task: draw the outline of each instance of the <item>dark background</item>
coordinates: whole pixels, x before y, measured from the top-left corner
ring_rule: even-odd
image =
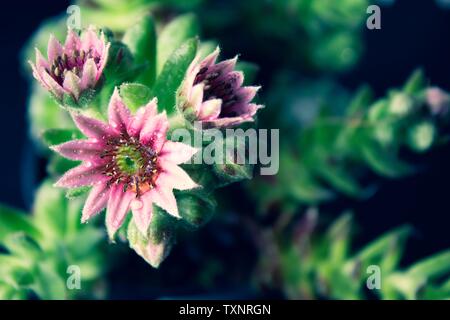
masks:
[[[450,9],[445,10],[438,7],[434,1],[427,0],[415,1],[401,0],[391,7],[382,7],[382,30],[365,30],[365,52],[360,63],[356,69],[341,77],[341,82],[350,89],[354,89],[364,82],[370,84],[379,96],[384,94],[386,89],[401,85],[413,70],[422,66],[432,84],[440,86],[446,90],[450,90]],[[28,84],[21,71],[19,54],[22,47],[43,20],[58,14],[64,13],[70,1],[19,1],[2,3],[2,17],[0,21],[0,27],[3,32],[2,46],[0,61],[1,74],[0,81],[2,107],[0,133],[2,140],[0,162],[1,171],[0,202],[12,206],[28,210],[32,202],[32,191],[35,186],[36,166],[37,159],[27,137],[29,128],[26,117],[27,99],[29,91]],[[410,223],[418,230],[407,254],[407,260],[413,260],[449,247],[448,227],[450,222],[450,213],[448,199],[450,195],[448,184],[450,177],[450,148],[435,151],[425,159],[426,170],[413,177],[396,181],[386,181],[382,189],[371,199],[363,203],[352,203],[358,213],[357,219],[364,228],[360,236],[361,241],[368,241],[386,230],[403,223]],[[277,66],[261,65],[267,75]],[[240,52],[246,60],[253,60],[244,52]]]

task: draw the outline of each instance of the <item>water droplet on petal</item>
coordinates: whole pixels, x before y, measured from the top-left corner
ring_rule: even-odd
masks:
[[[131,208],[134,210],[140,210],[143,206],[143,204],[141,200],[137,199],[138,200],[134,200],[131,204]]]
[[[90,162],[86,162],[86,167],[88,167],[88,168],[92,166],[92,163]]]

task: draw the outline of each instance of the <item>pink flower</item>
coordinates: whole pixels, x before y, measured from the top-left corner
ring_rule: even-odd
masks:
[[[73,188],[84,186],[92,186],[81,215],[83,223],[106,207],[106,225],[111,239],[123,222],[127,213],[131,209],[134,221],[140,231],[145,235],[151,220],[153,203],[171,215],[180,218],[176,201],[172,189],[185,190],[199,187],[179,165],[191,159],[197,150],[188,145],[167,140],[166,135],[169,123],[165,112],[157,115],[157,102],[155,98],[142,108],[141,106],[133,116],[122,100],[116,88],[111,98],[108,109],[108,124],[80,114],[72,113],[73,120],[79,129],[87,136],[87,140],[73,140],[51,148],[68,159],[83,161],[80,165],[66,172],[55,185],[60,187]]]
[[[240,124],[249,121],[254,121],[253,117],[261,106],[251,102],[260,87],[249,86],[243,87],[244,73],[234,70],[237,58],[224,61],[216,64],[217,58],[220,52],[218,47],[214,52],[201,61],[197,58],[193,61],[188,69],[185,79],[179,92],[180,105],[179,106],[181,110],[189,120],[202,122],[205,127],[227,127]]]
[[[41,84],[44,88],[52,93],[58,100],[62,100],[64,94],[70,94],[76,101],[84,90],[95,87],[101,76],[107,61],[110,44],[106,42],[103,32],[99,37],[94,29],[91,27],[84,32],[81,39],[74,30],[69,30],[64,46],[52,35],[49,40],[47,54],[48,59],[44,58],[40,51],[36,47],[36,59],[35,64],[29,61],[33,71],[33,75]]]

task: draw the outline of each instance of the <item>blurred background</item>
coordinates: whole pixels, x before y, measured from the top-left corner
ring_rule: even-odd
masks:
[[[346,26],[337,26],[356,19],[357,30],[346,31],[334,38],[329,33],[319,40],[307,33],[315,29],[314,17],[298,15],[298,19],[311,27],[294,28],[287,24],[287,31],[280,27],[283,21],[270,6],[265,11],[266,1],[248,1],[247,5],[238,3],[243,1],[217,1],[200,3],[193,11],[201,12],[202,38],[218,40],[226,57],[239,53],[242,60],[253,62],[260,67],[255,83],[262,85],[266,108],[261,115],[263,125],[271,126],[266,117],[275,112],[271,101],[283,99],[267,90],[278,86],[286,87],[286,83],[297,82],[290,90],[310,98],[311,93],[332,96],[331,101],[338,103],[340,95],[350,95],[365,83],[372,88],[375,98],[383,97],[390,88],[402,86],[414,70],[422,68],[429,84],[450,91],[450,9],[428,0],[415,1],[399,0],[391,4],[378,3],[381,7],[381,30],[367,30],[365,20],[369,15],[358,11],[345,0],[342,4],[341,21],[325,16],[337,30]],[[257,251],[232,218],[226,223],[217,218],[188,240],[196,244],[189,247],[178,246],[164,264],[179,267],[160,271],[150,269],[137,255],[130,255],[109,275],[111,298],[182,297],[238,298],[255,297],[255,293],[242,281],[251,276],[250,266],[256,261]],[[450,207],[447,196],[450,176],[450,146],[444,145],[432,150],[423,157],[406,156],[422,168],[413,175],[394,180],[382,177],[375,178],[382,184],[372,196],[362,200],[344,196],[321,207],[322,211],[339,212],[351,208],[355,215],[355,221],[363,228],[357,233],[355,246],[368,242],[389,229],[406,223],[414,226],[414,233],[405,252],[403,263],[407,265],[430,254],[450,247],[448,232]],[[71,2],[42,0],[37,2],[10,2],[3,4],[1,27],[4,31],[0,63],[3,75],[0,79],[3,111],[0,129],[4,144],[0,160],[3,182],[0,186],[0,202],[28,211],[32,208],[34,191],[45,175],[46,161],[36,150],[29,136],[30,126],[27,114],[30,84],[24,72],[22,49],[44,20],[63,14]],[[242,185],[233,185],[223,192],[225,196],[240,196],[241,208],[249,217],[258,210],[254,200],[242,197]],[[197,275],[196,270],[205,259],[210,262],[209,271]],[[227,257],[242,261],[231,263],[226,270],[221,261]],[[294,110],[308,108],[309,103],[293,103]],[[138,284],[143,277],[149,277],[151,284],[145,286]],[[170,17],[172,10],[161,9],[161,17]],[[268,292],[267,297],[281,297],[277,290]],[[173,12],[185,12],[191,10],[178,6]],[[121,270],[134,270],[124,278]],[[287,137],[280,133],[281,145]],[[258,6],[264,14],[255,9],[248,6]],[[219,18],[214,12],[224,12]]]

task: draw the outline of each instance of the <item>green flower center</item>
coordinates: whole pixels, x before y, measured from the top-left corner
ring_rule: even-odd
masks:
[[[118,148],[116,158],[116,163],[120,171],[125,174],[129,175],[133,175],[138,174],[140,170],[145,166],[145,160],[141,153],[135,146],[131,145],[123,145]]]
[[[128,136],[127,134],[123,134],[119,137],[113,138],[107,142],[107,148],[100,154],[100,158],[107,160],[103,173],[110,178],[107,184],[122,184],[124,193],[128,190],[135,192],[137,197],[142,194],[153,188],[159,175],[159,169],[157,159],[157,155],[152,149],[145,145],[141,144],[137,138]]]

